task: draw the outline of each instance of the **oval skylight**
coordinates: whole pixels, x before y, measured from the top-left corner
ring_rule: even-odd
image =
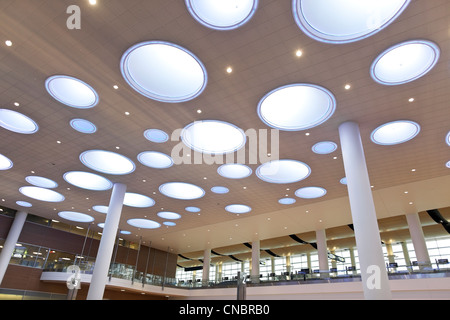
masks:
[[[371,135],[371,140],[375,143],[381,145],[394,145],[406,142],[412,139],[418,135],[420,131],[420,125],[412,121],[404,120],[400,120],[398,121],[390,122],[382,125],[373,131]]]
[[[225,210],[232,213],[238,214],[242,214],[250,212],[252,210],[249,206],[241,204],[233,204],[226,206]]]
[[[229,189],[225,187],[221,186],[215,186],[211,188],[211,190],[213,193],[220,194],[225,194],[229,192]]]
[[[22,194],[28,197],[38,200],[48,202],[61,202],[65,200],[65,197],[61,194],[55,191],[44,188],[31,186],[24,186],[26,187],[21,187],[19,190]]]
[[[450,147],[450,131],[447,135],[445,140],[448,146],[449,145]]]
[[[299,161],[293,160],[289,160],[286,159],[282,160],[276,160],[265,163],[258,167],[256,171],[257,176],[262,180],[268,182],[281,184],[298,182],[306,178],[310,175],[311,171],[310,167],[304,163]]]
[[[287,205],[293,204],[297,201],[295,199],[291,198],[281,198],[283,199],[279,199],[278,201],[280,204]]]
[[[91,122],[87,120],[83,119],[74,119],[70,121],[70,123],[71,127],[80,133],[91,134],[95,133],[97,131],[97,127]]]
[[[144,137],[148,140],[152,142],[159,143],[163,143],[169,140],[169,135],[165,132],[161,130],[157,129],[149,129],[144,132]]]
[[[95,220],[94,219],[94,218],[86,214],[77,212],[65,211],[61,211],[63,212],[59,212],[58,215],[59,216],[64,219],[71,221],[83,223],[89,223]]]
[[[207,27],[218,30],[229,30],[238,28],[250,20],[257,9],[258,4],[258,0],[186,0],[186,5],[190,13],[198,22]]]
[[[223,177],[231,179],[242,179],[248,177],[252,174],[252,169],[249,167],[245,165],[241,164],[223,164],[225,165],[221,165],[218,169],[218,174],[222,176]]]
[[[315,153],[320,154],[329,154],[337,150],[337,146],[338,147],[336,143],[329,141],[324,141],[316,144],[312,147],[312,151]]]
[[[119,232],[122,234],[128,235],[132,233],[130,231],[122,230]]]
[[[336,101],[334,95],[325,88],[310,84],[293,84],[278,88],[265,95],[258,105],[258,114],[261,120],[269,126],[280,130],[289,131],[297,131],[309,129],[317,126],[325,122],[334,114],[336,107]]]
[[[450,162],[449,160],[446,164],[446,167],[449,168],[450,168]]]
[[[24,179],[27,181],[27,182],[35,186],[45,188],[50,188],[50,189],[58,187],[58,184],[54,181],[50,179],[42,177],[36,176],[29,176]]]
[[[135,170],[135,164],[131,160],[124,156],[113,152],[100,150],[91,150],[83,152],[80,156],[80,159],[83,164],[92,169],[104,173],[114,175],[123,175],[131,173]]]
[[[75,171],[71,171],[73,172],[68,172],[64,174],[63,178],[69,183],[77,187],[84,189],[96,191],[105,191],[111,189],[113,185],[113,183],[107,179],[99,175],[87,172]]]
[[[91,207],[96,211],[100,213],[107,214],[108,212],[109,207],[107,206],[101,205],[98,205]]]
[[[437,45],[429,41],[419,40],[413,40],[398,44],[388,49],[376,58],[371,67],[371,74],[373,79],[377,82],[384,85],[399,85],[413,81],[423,76],[427,73],[434,67],[438,60],[440,55],[440,51]]]
[[[75,108],[86,109],[95,107],[99,101],[99,97],[95,90],[91,86],[80,80],[69,76],[61,75],[56,75],[47,79],[45,84],[48,92],[54,99],[68,106]]]
[[[196,213],[200,212],[201,210],[201,209],[197,207],[192,207],[193,206],[189,207],[186,207],[185,210],[189,212]]]
[[[175,223],[171,221],[167,221],[163,222],[164,225],[169,226],[176,226],[176,223]]]
[[[39,130],[39,126],[31,119],[23,114],[12,110],[4,109],[0,109],[0,126],[10,131],[22,134],[34,134]]]
[[[242,148],[246,142],[246,136],[243,130],[232,124],[226,122],[213,120],[207,120],[203,121],[197,121],[190,124],[183,129],[181,136],[182,141],[190,148],[200,153],[215,154],[222,154],[234,152]]]
[[[302,198],[306,199],[310,199],[319,198],[325,196],[327,192],[324,188],[318,187],[305,187],[297,190],[295,193],[296,196]]]
[[[163,169],[171,167],[174,163],[171,157],[163,153],[154,151],[146,151],[148,152],[143,152],[138,155],[138,160],[144,165],[153,168],[159,169]]]
[[[207,82],[207,73],[205,68],[198,58],[194,54],[179,46],[171,43],[158,41],[150,41],[137,44],[126,51],[121,60],[121,70],[123,76],[129,85],[139,93],[149,98],[163,102],[174,103],[192,100],[202,93],[206,86]]]
[[[156,214],[161,218],[171,220],[176,220],[181,218],[181,215],[177,213],[173,212],[163,211]]]
[[[410,2],[410,0],[335,0],[331,1],[327,0],[293,0],[293,13],[297,24],[303,32],[312,38],[321,42],[336,43],[347,43],[357,41],[371,36],[387,27],[403,12]]]
[[[160,192],[166,196],[169,197],[182,200],[191,200],[200,198],[205,195],[205,191],[201,188],[195,185],[187,183],[181,182],[171,182],[163,184],[159,188]]]
[[[157,222],[151,220],[145,219],[130,219],[126,222],[130,225],[134,227],[145,229],[155,229],[160,227],[162,225]]]
[[[32,204],[28,202],[24,201],[16,201],[16,204],[23,207],[28,207],[26,208],[32,207]]]
[[[132,193],[127,192],[125,195],[123,204],[128,206],[142,208],[150,207],[154,205],[155,201],[151,198],[142,194]]]
[[[5,156],[1,154],[0,155],[0,170],[7,170],[12,168],[13,167],[13,163],[10,159]]]

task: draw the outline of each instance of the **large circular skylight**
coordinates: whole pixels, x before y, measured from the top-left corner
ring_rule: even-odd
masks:
[[[45,188],[30,186],[24,186],[26,187],[21,187],[19,190],[22,194],[28,197],[38,200],[48,202],[61,202],[65,200],[65,197],[61,194],[52,190],[47,189]]]
[[[157,222],[151,220],[145,219],[130,219],[126,222],[130,225],[134,227],[145,229],[155,229],[161,227],[161,226],[162,225]]]
[[[197,152],[211,154],[222,154],[234,152],[242,148],[246,142],[246,136],[243,130],[227,122],[212,120],[206,120],[204,121],[197,121],[190,124],[183,129],[181,136],[182,141],[189,147]]]
[[[312,38],[322,42],[337,43],[345,43],[357,41],[370,36],[380,31],[385,28],[395,20],[404,10],[410,2],[410,0],[330,0],[293,0],[293,11],[294,17],[298,25],[303,32]]]
[[[219,30],[228,30],[237,28],[249,21],[256,11],[258,4],[258,0],[186,0],[186,5],[190,13],[198,22],[207,27]]]
[[[36,133],[39,129],[38,125],[31,119],[23,114],[12,110],[4,109],[0,109],[0,126],[10,131],[22,134],[31,134]]]
[[[303,187],[305,188],[298,189],[295,193],[296,196],[301,198],[308,199],[312,199],[321,197],[325,196],[327,192],[324,188],[318,187]]]
[[[252,210],[250,206],[239,204],[233,204],[226,206],[225,210],[232,213],[238,214],[242,214],[250,212]]]
[[[200,198],[205,195],[205,191],[201,188],[195,185],[187,183],[181,182],[171,182],[163,184],[159,188],[160,192],[166,196],[172,198],[183,200],[191,200]]]
[[[131,173],[135,170],[135,164],[131,160],[124,156],[113,152],[100,150],[91,150],[83,152],[80,156],[80,159],[83,164],[92,169],[104,173],[114,175],[123,175]]]
[[[427,73],[434,67],[438,60],[440,55],[440,51],[437,45],[429,41],[419,40],[413,40],[398,44],[388,49],[376,58],[371,67],[371,74],[374,80],[385,85],[398,85],[413,81],[423,76]]]
[[[10,159],[5,156],[1,154],[0,155],[0,170],[8,170],[12,168],[13,167],[13,163]]]
[[[111,189],[113,185],[112,182],[105,178],[96,174],[91,173],[87,172],[75,171],[71,171],[73,172],[68,172],[64,174],[63,178],[69,183],[77,187],[84,189],[96,191],[105,191]]]
[[[121,67],[122,75],[132,88],[141,94],[149,98],[156,100],[170,103],[174,103],[192,100],[202,93],[207,83],[207,73],[205,68],[198,58],[194,54],[179,46],[171,43],[158,41],[150,41],[137,44],[126,51],[121,60]]]
[[[80,80],[69,76],[57,75],[47,79],[45,84],[48,92],[54,99],[68,106],[82,109],[86,109],[94,107],[98,104],[99,100],[98,94],[96,92],[91,86]]]
[[[76,222],[85,223],[89,223],[95,220],[94,219],[94,218],[86,214],[77,212],[65,211],[61,211],[63,212],[59,212],[58,215],[59,216],[64,219]]]
[[[27,181],[27,182],[35,186],[45,188],[50,188],[50,189],[58,187],[58,184],[54,181],[50,179],[42,177],[36,176],[29,176],[24,179]]]
[[[374,143],[382,145],[394,145],[406,142],[412,139],[418,135],[420,131],[420,125],[412,121],[404,120],[400,120],[398,121],[390,122],[382,125],[373,131],[371,135],[371,138]]]
[[[227,187],[219,186],[215,186],[211,188],[211,190],[213,193],[220,194],[225,194],[229,192],[229,189]]]
[[[142,194],[132,193],[127,192],[125,195],[124,200],[124,205],[141,208],[152,207],[155,203],[155,201],[151,198]]]
[[[312,151],[318,154],[329,154],[337,150],[337,144],[333,142],[329,141],[324,141],[317,143],[312,147]]]
[[[162,212],[157,213],[157,217],[158,216],[161,218],[171,220],[176,220],[181,218],[181,215],[177,213],[173,212],[164,211]]]
[[[87,120],[83,119],[74,119],[70,121],[70,123],[71,127],[81,133],[90,134],[92,134],[96,132],[97,131],[97,127],[91,122]]]
[[[148,152],[143,152],[139,154],[137,158],[142,164],[152,168],[161,169],[163,169],[171,167],[174,163],[171,157],[163,153],[154,151],[146,151]]]
[[[161,130],[157,129],[149,129],[144,132],[144,134],[145,138],[150,141],[152,142],[159,143],[163,143],[169,140],[169,135],[165,132]]]
[[[276,160],[265,163],[258,167],[256,171],[257,176],[262,180],[268,182],[281,184],[298,182],[306,178],[310,175],[311,171],[310,167],[304,163],[299,161],[293,160]]]
[[[262,121],[271,127],[282,130],[289,131],[296,131],[305,130],[319,125],[325,122],[334,114],[336,107],[336,101],[334,95],[326,89],[312,84],[293,84],[278,88],[265,95],[258,105],[258,114]]]
[[[249,167],[245,165],[236,163],[237,164],[231,163],[230,164],[226,164],[222,165],[218,168],[218,173],[223,177],[231,179],[242,179],[248,177],[252,174],[252,169]]]

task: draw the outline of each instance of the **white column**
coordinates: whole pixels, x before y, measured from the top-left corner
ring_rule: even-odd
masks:
[[[411,213],[406,215],[406,217],[411,237],[416,255],[417,261],[421,268],[426,267],[431,267],[431,262],[427,248],[421,224],[418,213]]]
[[[251,278],[253,282],[257,282],[259,280],[260,274],[260,243],[259,238],[258,240],[254,240],[252,243],[252,261]]]
[[[203,285],[207,285],[209,281],[210,268],[211,258],[211,249],[208,248],[204,250],[203,268],[202,279]]]
[[[386,270],[374,203],[369,178],[363,147],[358,124],[354,122],[345,122],[339,126],[339,131],[341,143],[341,148],[347,181],[347,185],[358,253],[361,269],[361,275],[364,294],[365,299],[369,300],[382,299],[392,299],[392,295]]]
[[[316,230],[316,239],[318,254],[319,263],[319,267],[320,273],[324,275],[325,276],[327,276],[329,271],[328,258],[327,246],[326,239],[326,233],[324,229],[320,230]]]
[[[18,211],[15,216],[14,220],[9,231],[7,238],[3,246],[3,248],[0,254],[0,285],[1,285],[16,245],[18,241],[19,237],[24,225],[28,214],[26,212]]]
[[[115,183],[113,189],[107,215],[97,255],[93,272],[92,278],[87,297],[87,300],[102,300],[106,284],[113,251],[117,234],[124,199],[126,191],[126,185],[118,183]]]

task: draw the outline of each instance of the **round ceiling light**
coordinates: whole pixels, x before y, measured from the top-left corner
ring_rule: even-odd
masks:
[[[215,186],[211,188],[211,190],[213,193],[220,194],[225,194],[229,192],[229,189],[225,187],[221,186]]]
[[[10,159],[5,156],[1,154],[0,155],[0,170],[8,170],[12,168],[13,167],[13,163]]]
[[[231,213],[240,214],[244,214],[249,212],[252,210],[250,206],[239,204],[233,204],[226,206],[225,210]]]
[[[297,201],[293,198],[281,198],[283,199],[279,199],[278,201],[280,204],[287,205],[293,204]]]
[[[89,223],[94,221],[94,218],[86,214],[81,213],[77,212],[65,211],[61,211],[63,212],[59,212],[58,215],[59,216],[64,219],[71,221],[83,223]]]
[[[410,0],[335,0],[331,1],[325,0],[293,0],[293,13],[297,24],[303,32],[313,39],[323,42],[330,43],[347,43],[357,41],[371,36],[385,28],[389,25],[403,12],[410,2]]]
[[[308,199],[312,199],[321,197],[325,196],[327,192],[324,188],[318,187],[303,187],[305,188],[298,189],[295,193],[296,196],[300,198]]]
[[[302,162],[294,160],[289,160],[286,159],[282,160],[276,160],[265,163],[258,167],[256,171],[257,176],[262,180],[267,182],[274,183],[282,184],[291,183],[297,182],[303,180],[309,176],[311,172],[311,170],[309,166]]]
[[[404,120],[400,120],[387,123],[382,125],[373,131],[371,135],[371,140],[375,143],[381,145],[394,145],[406,142],[412,139],[418,135],[420,131],[420,125],[412,121]]]
[[[245,165],[241,164],[237,164],[231,163],[232,164],[227,164],[221,165],[218,169],[218,174],[222,176],[223,177],[231,179],[242,179],[248,177],[252,174],[252,169],[249,167]]]
[[[130,225],[134,227],[145,229],[155,229],[160,227],[162,225],[157,222],[151,220],[145,219],[130,219],[126,222]]]
[[[91,86],[80,80],[69,76],[57,75],[47,79],[45,85],[48,92],[54,99],[70,107],[82,109],[87,109],[95,107],[99,101],[99,97],[95,90]]]
[[[32,207],[32,204],[28,202],[24,201],[16,201],[16,204],[23,207],[28,207],[26,208]]]
[[[346,185],[347,185],[347,178],[345,177],[341,179],[340,182],[341,184]]]
[[[205,191],[201,188],[195,185],[187,183],[181,182],[171,182],[163,184],[159,188],[160,192],[166,196],[172,198],[183,200],[190,200],[202,198],[205,194]]]
[[[38,187],[52,189],[58,187],[58,184],[54,181],[50,179],[42,177],[36,176],[29,176],[25,178],[26,181],[31,184]]]
[[[33,120],[26,116],[18,112],[12,110],[4,109],[0,109],[0,126],[10,131],[22,134],[32,134],[36,133],[39,129],[38,125]]]
[[[450,131],[447,135],[445,140],[448,146],[449,145],[450,147]]]
[[[328,154],[332,153],[337,150],[337,146],[338,147],[336,143],[329,141],[324,141],[316,144],[312,147],[312,151],[317,154]]]
[[[446,164],[446,167],[449,168],[450,168],[450,162],[449,160]]]
[[[258,0],[186,0],[186,6],[191,14],[198,22],[207,27],[218,30],[229,30],[238,28],[250,20],[257,9],[258,5]]]
[[[87,172],[75,171],[65,173],[63,177],[65,181],[73,185],[82,189],[97,191],[105,191],[111,189],[113,185],[112,182],[105,178],[96,174],[91,173]]]
[[[399,85],[413,81],[425,75],[434,67],[438,60],[440,55],[440,51],[437,45],[429,41],[421,40],[413,40],[398,44],[386,50],[376,58],[371,67],[371,77],[377,82],[384,85]]]
[[[70,121],[70,123],[71,127],[80,133],[91,134],[95,133],[97,131],[97,127],[91,122],[87,120],[81,119],[74,119]]]
[[[152,142],[159,143],[163,143],[169,140],[169,135],[165,132],[161,130],[157,129],[149,129],[144,132],[144,137],[148,140]]]
[[[147,196],[135,193],[131,193],[127,192],[125,195],[123,204],[128,206],[141,208],[145,208],[153,206],[156,202],[151,198]]]
[[[196,213],[200,212],[201,210],[200,208],[196,207],[186,207],[185,210],[189,212]]]
[[[28,197],[38,200],[48,202],[61,202],[65,200],[65,197],[61,194],[52,190],[47,189],[45,188],[30,186],[24,186],[26,187],[21,187],[19,190],[22,194]]]
[[[165,225],[168,226],[176,226],[176,223],[170,221],[166,221],[162,223]]]
[[[139,93],[149,98],[159,101],[171,103],[177,103],[192,100],[201,94],[205,88],[207,83],[207,73],[205,68],[198,58],[193,54],[187,50],[177,45],[171,43],[158,41],[150,41],[137,44],[126,51],[121,60],[121,68],[122,74],[129,85]]]
[[[91,207],[96,211],[100,213],[107,214],[108,212],[109,207],[107,206],[101,205],[98,205]]]
[[[156,214],[161,218],[171,220],[176,220],[181,218],[181,215],[177,213],[173,212],[169,212],[165,211],[164,212],[160,212]]]
[[[131,160],[124,156],[113,152],[100,150],[91,150],[83,152],[80,156],[80,159],[83,164],[92,169],[104,173],[114,175],[123,175],[131,173],[135,170],[135,164]]]
[[[163,153],[154,151],[146,151],[148,152],[143,152],[138,155],[138,160],[144,165],[153,168],[159,169],[163,169],[171,167],[174,163],[172,158],[169,156]]]
[[[222,154],[235,152],[243,147],[246,142],[246,136],[243,130],[227,122],[212,120],[206,120],[204,121],[197,121],[190,124],[183,129],[181,136],[182,141],[190,148],[200,153],[215,154]]]
[[[258,114],[261,120],[269,126],[279,130],[290,131],[299,131],[309,129],[317,126],[325,122],[334,114],[336,107],[336,101],[334,95],[326,89],[312,84],[291,84],[274,90],[265,95],[258,105]]]

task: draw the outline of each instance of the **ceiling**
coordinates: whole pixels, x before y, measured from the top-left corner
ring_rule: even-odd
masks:
[[[0,128],[0,152],[14,162],[13,168],[0,172],[2,205],[20,210],[15,201],[22,200],[32,203],[29,213],[52,219],[61,219],[57,214],[61,211],[75,211],[91,215],[95,220],[91,228],[101,230],[96,224],[105,221],[105,215],[92,210],[93,205],[108,205],[111,191],[85,191],[63,180],[64,173],[76,170],[94,172],[80,162],[79,155],[86,150],[99,149],[120,153],[136,163],[136,171],[124,176],[102,175],[112,181],[127,184],[127,191],[143,194],[155,199],[155,206],[146,209],[124,206],[119,228],[133,233],[125,238],[135,242],[139,238],[157,248],[180,253],[201,251],[207,248],[220,248],[252,241],[270,239],[344,226],[352,223],[346,187],[338,181],[345,176],[340,149],[329,155],[317,155],[310,148],[317,142],[331,140],[339,145],[338,126],[345,121],[356,121],[360,127],[378,218],[397,217],[409,213],[450,206],[450,171],[445,165],[450,159],[449,149],[444,140],[450,129],[449,101],[450,97],[450,3],[446,0],[413,0],[401,15],[389,26],[369,38],[346,44],[332,44],[316,41],[304,34],[294,22],[290,0],[276,1],[262,0],[251,20],[236,30],[220,31],[209,29],[195,21],[187,10],[184,1],[168,0],[98,0],[94,7],[86,1],[78,1],[81,11],[81,30],[69,30],[66,25],[69,15],[65,12],[74,1],[30,0],[1,0],[0,8],[0,107],[24,113],[38,123],[40,130],[32,135],[19,134]],[[153,127],[171,133],[197,120],[219,120],[229,122],[243,129],[270,129],[258,118],[257,106],[262,97],[271,90],[292,83],[311,83],[325,87],[333,93],[337,102],[336,111],[328,121],[307,131],[279,131],[280,158],[298,160],[309,164],[313,173],[306,179],[292,184],[272,184],[261,180],[254,174],[242,180],[225,179],[217,174],[218,164],[180,164],[167,169],[153,169],[140,164],[136,158],[140,152],[153,150],[170,154],[180,140],[157,144],[144,139],[144,131]],[[207,88],[195,100],[179,103],[165,103],[146,98],[131,88],[122,76],[119,64],[123,53],[138,42],[160,40],[176,43],[194,53],[204,64],[208,74]],[[426,39],[435,42],[441,49],[439,63],[425,76],[412,82],[397,86],[382,86],[370,77],[370,65],[379,54],[395,44],[412,39]],[[95,108],[82,110],[69,107],[54,100],[45,89],[45,80],[55,74],[71,75],[91,85],[99,94],[100,102]],[[399,119],[413,120],[420,124],[421,132],[415,139],[395,146],[380,146],[370,141],[370,133],[381,124]],[[20,187],[28,185],[24,178],[31,175],[46,177],[58,183],[57,191],[65,196],[65,202],[49,203],[28,198],[19,192]],[[169,198],[158,192],[159,185],[172,181],[182,181],[200,186],[207,192],[201,199],[188,201]],[[182,214],[176,226],[147,230],[127,225],[127,219],[145,218],[163,222],[156,214],[162,209]],[[327,190],[326,196],[316,200],[306,200],[294,197],[294,191],[305,186],[321,186]],[[96,124],[99,130],[93,135],[82,134],[70,128],[69,121],[75,118],[84,118]],[[236,215],[223,209],[232,202],[252,206],[251,213]],[[288,206],[279,204],[277,200],[287,195],[297,198],[297,203]],[[214,194],[209,189],[218,185],[229,187],[230,192],[224,195]],[[202,208],[200,214],[185,212],[186,205]],[[254,173],[260,164],[249,164]],[[12,41],[12,46],[5,46],[6,39]],[[301,58],[296,55],[297,49],[303,51]],[[233,73],[225,71],[231,65]]]

